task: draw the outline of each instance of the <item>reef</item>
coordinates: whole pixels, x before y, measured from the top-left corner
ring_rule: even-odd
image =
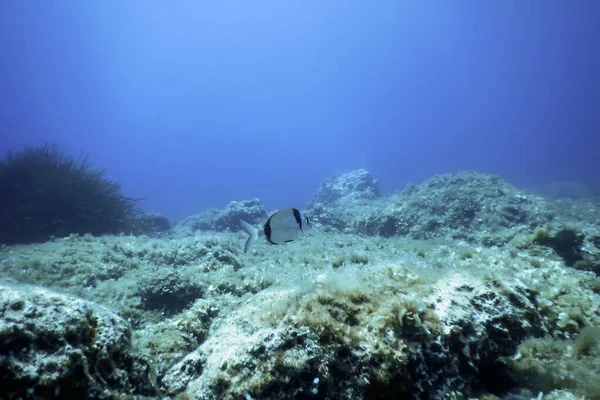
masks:
[[[157,236],[71,234],[39,244],[0,246],[0,302],[0,373],[5,397],[35,398],[312,399],[579,399],[598,399],[600,346],[600,285],[596,267],[600,252],[600,202],[593,198],[570,200],[545,198],[516,188],[498,177],[468,172],[438,176],[389,196],[379,196],[372,174],[362,170],[332,177],[319,187],[305,213],[316,221],[313,229],[296,241],[275,247],[262,240],[248,254],[243,252],[245,234],[236,228],[239,218],[258,225],[268,216],[258,199],[230,203],[223,209],[197,214]]]

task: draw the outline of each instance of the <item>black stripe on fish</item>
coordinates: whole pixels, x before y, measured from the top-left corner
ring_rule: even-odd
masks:
[[[271,234],[272,232],[270,224],[272,216],[268,218],[269,219],[265,222],[264,229],[265,236],[267,240],[267,241],[273,244],[276,244],[271,241]]]
[[[301,231],[302,231],[302,219],[299,210],[295,208],[293,208],[293,213],[296,221]]]

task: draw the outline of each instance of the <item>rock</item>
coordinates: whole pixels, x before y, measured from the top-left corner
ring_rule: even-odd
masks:
[[[222,210],[213,209],[188,217],[179,223],[176,227],[178,231],[191,232],[198,230],[228,231],[235,232],[240,230],[239,220],[242,219],[251,224],[257,225],[266,221],[268,215],[261,203],[259,199],[255,199],[242,201],[232,201]]]
[[[565,262],[567,265],[571,266],[583,259],[581,247],[584,242],[585,237],[582,232],[572,229],[561,229],[554,233],[550,233],[548,225],[547,227],[536,229],[533,239],[533,243],[535,244],[552,248]]]
[[[331,177],[318,187],[305,214],[314,222],[325,227],[326,229],[348,233],[356,233],[355,226],[357,215],[361,215],[373,208],[380,195],[377,181],[367,170],[361,169],[352,172]]]
[[[450,238],[482,243],[489,246],[504,244],[518,233],[528,232],[552,219],[552,215],[543,199],[519,190],[496,176],[467,172],[452,174],[440,175],[426,181],[417,187],[412,187],[401,195],[386,200],[377,209],[363,214],[357,219],[356,230],[360,233],[385,237],[396,236],[408,236],[415,239],[427,239],[446,236]]]
[[[438,177],[388,198],[354,200],[351,195],[332,203],[316,203],[307,215],[318,221],[313,230],[292,243],[275,247],[261,240],[253,253],[243,254],[244,233],[195,232],[158,237],[138,236],[71,236],[36,245],[0,246],[0,274],[80,296],[63,296],[50,291],[16,284],[0,291],[0,398],[119,398],[137,400],[142,398],[213,399],[352,398],[491,399],[529,398],[555,389],[569,390],[580,398],[597,398],[596,380],[600,348],[595,339],[600,320],[600,284],[596,274],[575,269],[589,255],[600,253],[599,204],[589,200],[563,202],[548,215],[548,206],[558,202],[541,200],[488,175],[465,173]],[[586,236],[562,234],[567,243],[575,244],[583,258],[568,269],[552,248],[533,244],[531,226],[552,217],[553,232],[568,226]],[[216,209],[208,228],[214,231],[216,219],[229,213]],[[356,235],[369,221],[373,234]],[[13,304],[14,291],[26,300]],[[232,211],[247,208],[240,202],[231,207]],[[105,309],[78,297],[107,305]],[[435,237],[422,242],[411,237]],[[129,349],[129,325],[134,329]],[[505,207],[512,205],[516,209],[505,214]]]
[[[178,313],[185,309],[197,299],[202,298],[204,291],[204,287],[199,283],[193,280],[189,277],[183,277],[174,270],[162,270],[141,278],[138,286],[138,290],[137,294],[140,299],[140,308],[148,310],[162,310],[166,315],[170,315]]]
[[[314,396],[321,398],[446,398],[452,391],[475,394],[481,381],[487,379],[492,381],[498,372],[489,368],[500,357],[514,354],[518,345],[525,337],[543,334],[546,330],[537,312],[535,295],[519,285],[510,287],[493,281],[470,281],[457,279],[451,284],[441,278],[436,295],[430,296],[404,294],[398,287],[376,285],[370,288],[356,284],[347,285],[347,278],[323,275],[314,289],[266,291],[259,294],[220,323],[201,346],[172,367],[162,378],[162,389],[169,395],[182,394],[197,399],[227,399],[250,398],[275,399]],[[409,286],[415,289],[415,276],[403,270],[392,267],[364,272],[376,282],[379,275],[414,283]]]
[[[589,238],[589,246],[586,246],[586,237],[582,232],[576,229],[563,228],[551,233],[549,224],[535,230],[532,240],[532,244],[551,248],[556,254],[562,258],[566,265],[581,270],[594,272],[596,275],[600,275],[600,251],[596,245],[597,237],[593,236]],[[585,246],[588,250],[583,250]]]
[[[185,233],[189,234],[198,231],[210,231],[214,230],[215,222],[217,217],[221,211],[217,209],[210,209],[187,217],[181,221],[175,226],[174,230],[178,232]]]
[[[134,223],[136,234],[145,234],[150,235],[169,231],[172,227],[167,217],[159,213],[141,213],[135,217],[137,218]]]
[[[236,232],[240,230],[240,218],[251,224],[257,224],[264,223],[267,218],[267,213],[258,198],[251,199],[253,200],[239,201],[231,201],[226,207],[216,218],[214,228],[218,231],[224,231],[226,230]]]
[[[312,204],[321,203],[327,205],[338,201],[342,199],[351,199],[355,200],[362,199],[374,199],[380,196],[378,181],[367,171],[363,169],[359,169],[349,173],[336,175],[328,179],[318,187],[313,196]]]
[[[210,300],[199,299],[185,311],[170,318],[164,319],[157,323],[150,324],[134,332],[134,342],[137,352],[146,359],[153,367],[155,376],[162,377],[168,368],[196,349],[208,336],[212,321],[219,313],[219,307]]]
[[[126,321],[102,306],[77,298],[56,293],[40,287],[4,282],[0,284],[0,375],[2,379],[2,396],[8,398],[34,399],[45,398],[95,398],[102,399],[134,394],[152,394],[153,390],[142,366],[130,352],[131,332]]]
[[[321,203],[315,203],[307,212],[307,216],[314,222],[324,225],[328,229],[332,228],[342,232],[352,225],[354,218],[351,214],[350,216],[343,207],[334,207],[326,206]]]

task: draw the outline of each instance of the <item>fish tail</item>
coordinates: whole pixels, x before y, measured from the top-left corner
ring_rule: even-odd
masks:
[[[240,225],[242,228],[249,236],[245,244],[244,251],[246,253],[249,251],[254,244],[258,238],[258,230],[257,228],[242,220],[240,220]]]

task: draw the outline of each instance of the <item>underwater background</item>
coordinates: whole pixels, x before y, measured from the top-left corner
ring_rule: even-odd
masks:
[[[0,2],[0,399],[280,399],[600,400],[600,1],[250,1],[119,1],[11,0]]]
[[[85,153],[132,197],[143,198],[142,207],[179,219],[206,207],[221,207],[232,199],[260,197],[270,209],[307,203],[315,186],[332,174],[365,167],[379,177],[384,194],[403,188],[407,182],[419,182],[434,174],[467,169],[498,174],[517,185],[534,186],[564,180],[598,184],[600,135],[599,90],[600,51],[599,32],[600,5],[595,1],[455,1],[428,3],[413,1],[204,2],[13,0],[0,4],[0,52],[2,77],[0,95],[0,152],[53,141],[72,154]]]

